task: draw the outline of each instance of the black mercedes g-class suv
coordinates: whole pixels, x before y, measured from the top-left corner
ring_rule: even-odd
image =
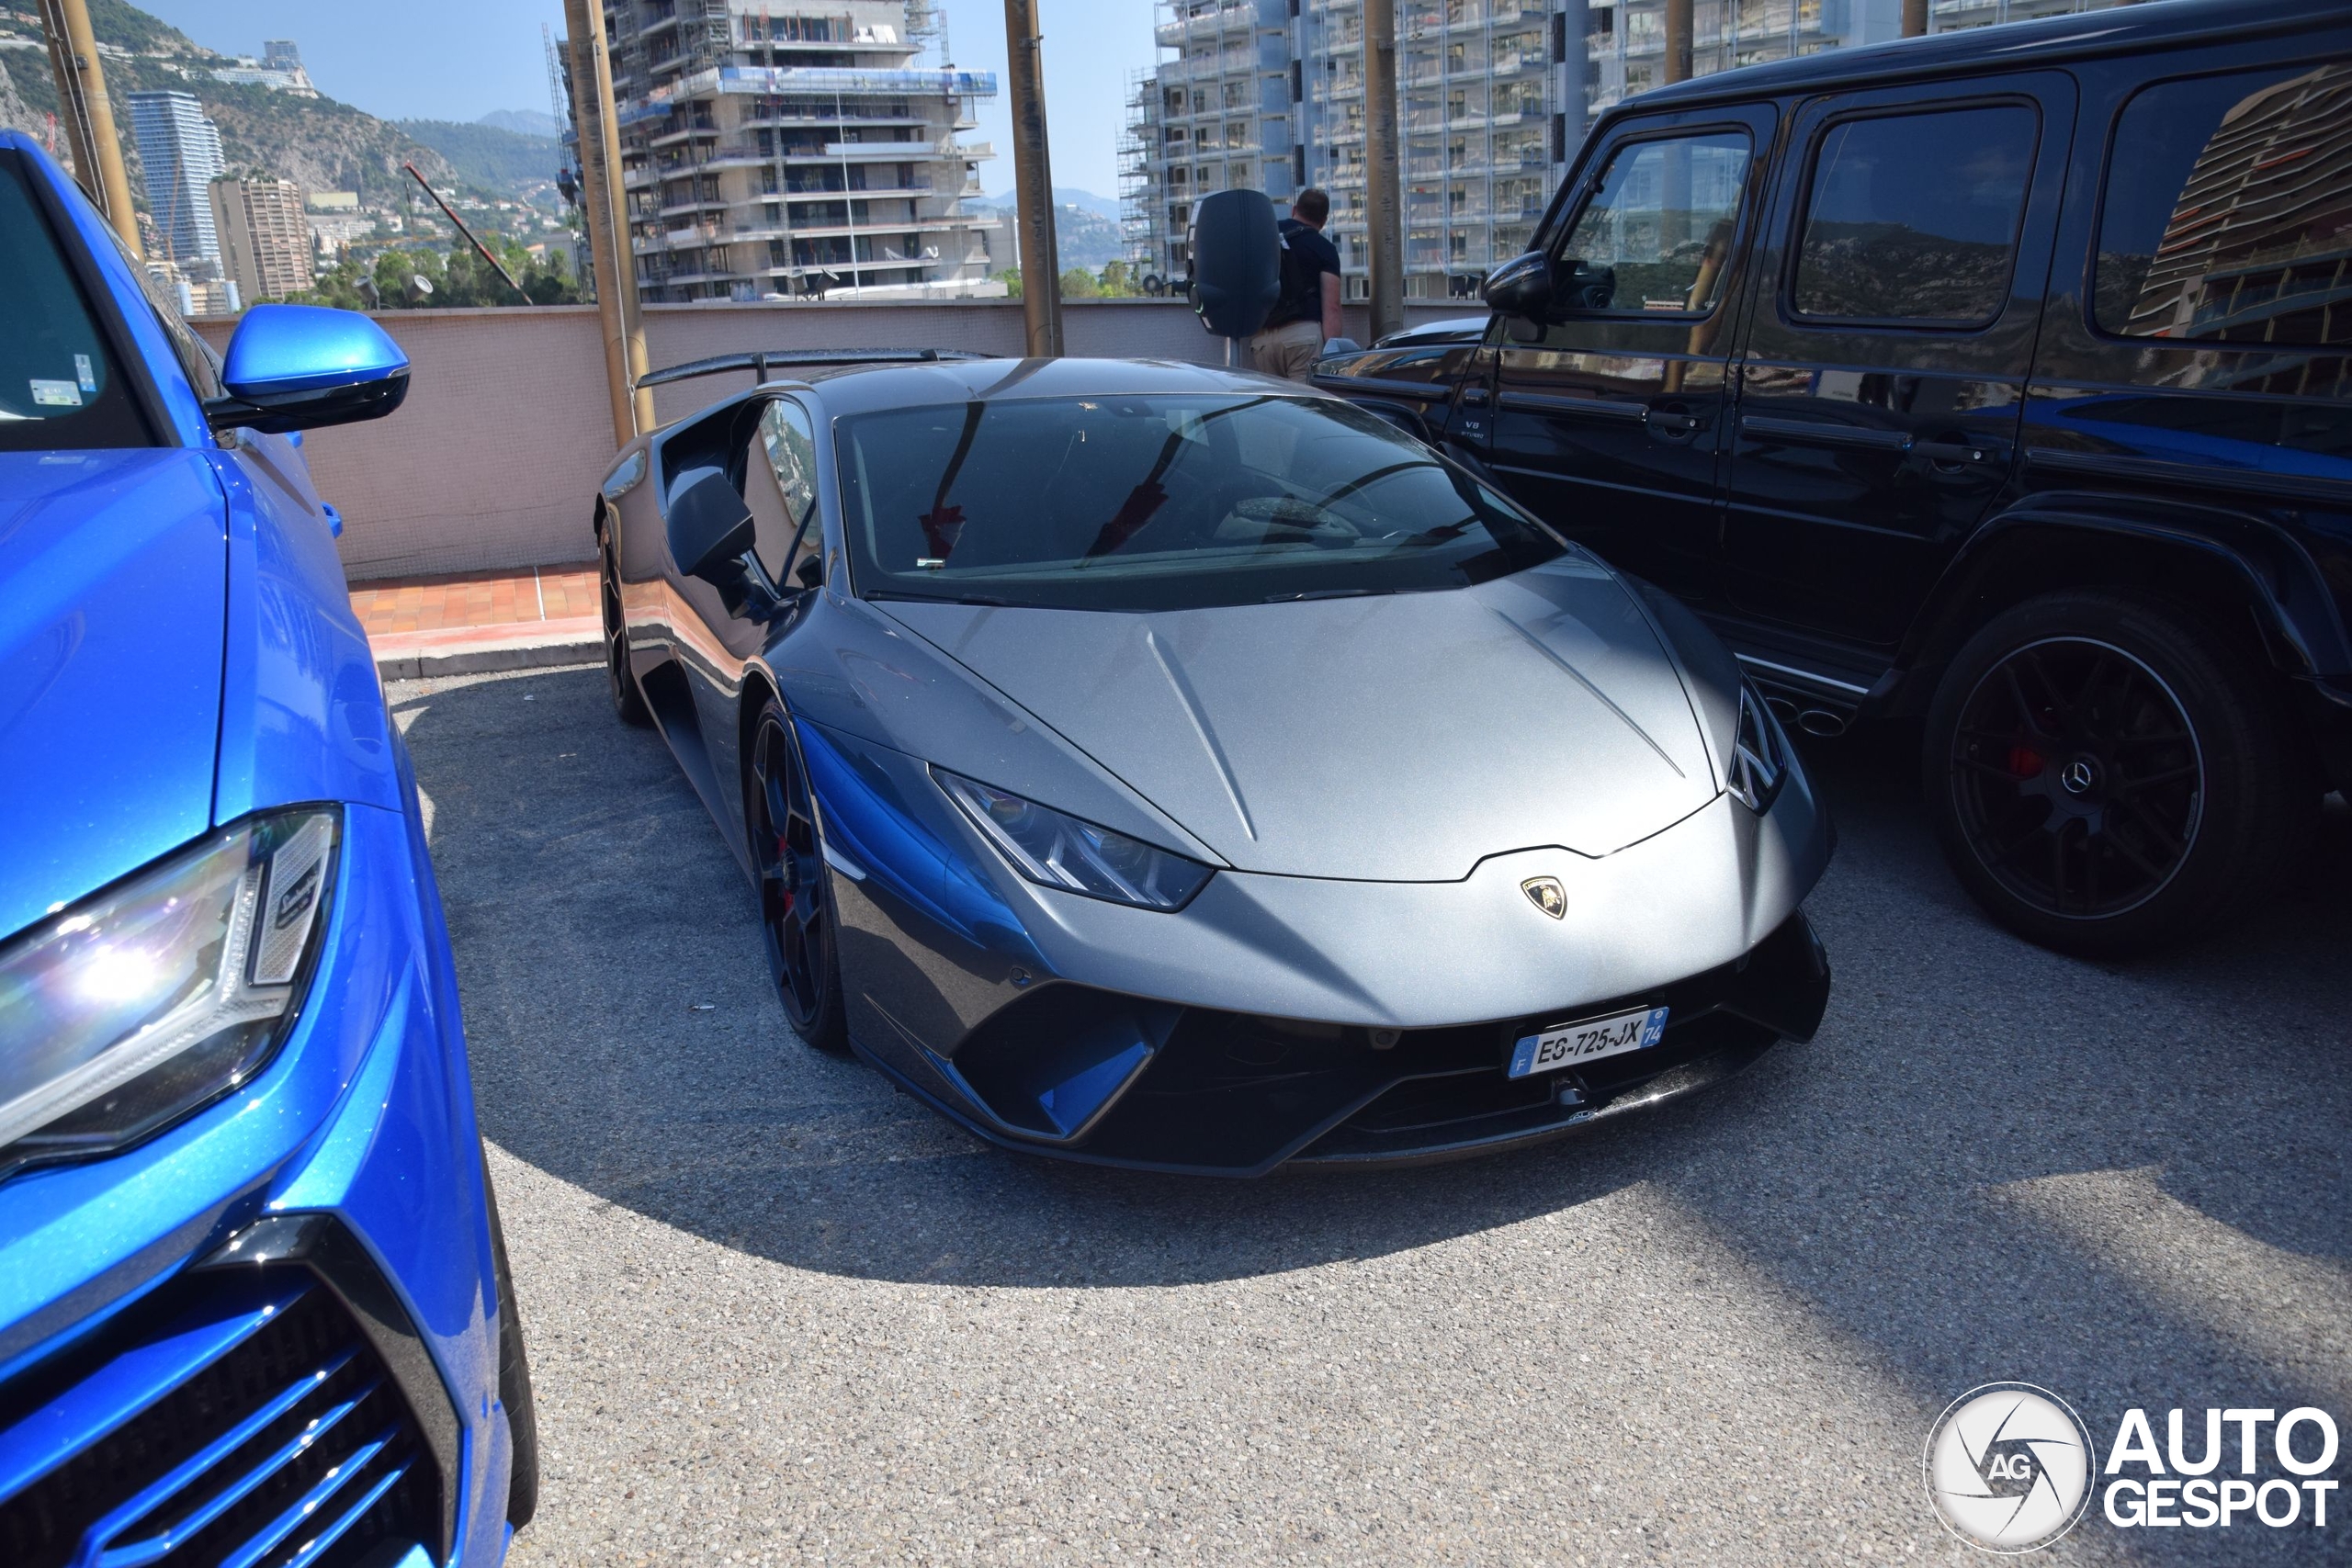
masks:
[[[2174,0],[1758,65],[1642,95],[1600,121],[1536,233],[1536,247],[1488,277],[1488,320],[1418,330],[1319,366],[1317,382],[1414,429],[1622,568],[1679,598],[1725,637],[1779,714],[1816,735],[1881,717],[1925,720],[1925,795],[1951,864],[1987,910],[2026,936],[2068,951],[2115,953],[2187,933],[2264,897],[2311,842],[2324,791],[2352,784],[2352,12],[2339,0]]]

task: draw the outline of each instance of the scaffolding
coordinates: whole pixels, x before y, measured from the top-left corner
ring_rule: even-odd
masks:
[[[1125,102],[1125,120],[1117,149],[1122,243],[1127,258],[1147,279],[1164,281],[1171,276],[1166,250],[1167,231],[1160,177],[1162,169],[1158,154],[1162,137],[1159,88],[1155,73],[1136,69],[1128,73]]]
[[[1583,60],[1571,61],[1559,0],[1396,0],[1397,124],[1407,297],[1474,299],[1490,268],[1523,250],[1574,146],[1566,119],[1569,106],[1581,103]],[[1300,171],[1305,182],[1328,187],[1334,200],[1331,232],[1341,252],[1351,297],[1362,297],[1365,266],[1363,33],[1363,0],[1308,0],[1302,7],[1294,49],[1300,64]]]
[[[963,210],[964,198],[978,192],[973,168],[993,150],[956,140],[975,126],[969,101],[995,94],[992,73],[915,67],[913,61],[944,34],[939,6],[906,0],[897,23],[874,21],[872,13],[712,0],[605,0],[613,24],[617,126],[623,138],[623,183],[641,296],[651,302],[883,291],[905,298],[1000,292],[989,222]]]

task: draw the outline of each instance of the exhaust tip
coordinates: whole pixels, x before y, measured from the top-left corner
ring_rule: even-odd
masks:
[[[1794,702],[1784,696],[1768,694],[1765,697],[1766,705],[1774,716],[1785,725],[1798,723],[1799,710]]]
[[[1798,727],[1807,734],[1823,738],[1834,738],[1845,734],[1850,721],[1847,716],[1831,709],[1815,707],[1804,710],[1797,716]]]

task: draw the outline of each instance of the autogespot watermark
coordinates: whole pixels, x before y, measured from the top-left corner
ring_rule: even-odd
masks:
[[[1947,1408],[1929,1432],[1923,1461],[1928,1495],[1944,1524],[1965,1540],[1992,1551],[2018,1554],[2052,1544],[2073,1528],[2085,1512],[2094,1460],[2087,1429],[2073,1410],[2049,1391],[2025,1383],[1993,1383],[1971,1390]]]
[[[2339,1480],[2329,1475],[2339,1457],[2339,1431],[2333,1416],[2318,1407],[2172,1409],[2162,1414],[2163,1440],[2144,1408],[2125,1410],[2103,1467],[2082,1418],[2056,1394],[2030,1383],[2004,1382],[1973,1388],[1946,1409],[1930,1429],[1922,1461],[1926,1487],[1939,1517],[1960,1538],[1988,1551],[2016,1555],[2049,1546],[2076,1526],[2096,1500],[2105,1522],[2118,1529],[2328,1529]]]

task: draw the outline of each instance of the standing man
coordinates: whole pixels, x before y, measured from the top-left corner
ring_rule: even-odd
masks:
[[[1252,366],[1261,372],[1302,382],[1309,379],[1326,342],[1342,335],[1340,263],[1337,250],[1321,231],[1329,219],[1329,198],[1325,190],[1307,186],[1297,195],[1290,217],[1280,221],[1277,233],[1283,248],[1280,272],[1281,290],[1262,329],[1250,339]]]

